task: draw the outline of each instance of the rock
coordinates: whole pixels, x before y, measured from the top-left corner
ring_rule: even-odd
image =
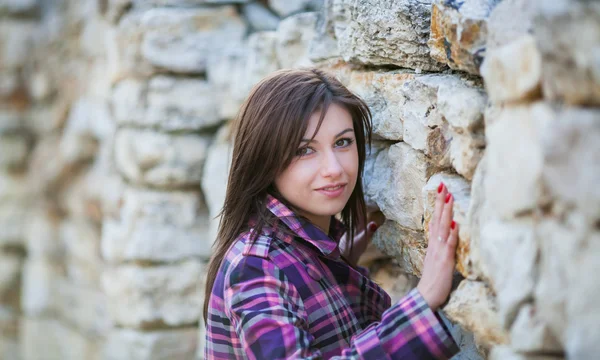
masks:
[[[472,265],[470,253],[471,243],[471,234],[467,217],[468,211],[470,204],[470,184],[464,178],[452,174],[440,173],[432,176],[422,190],[424,206],[424,232],[429,239],[429,226],[434,212],[438,186],[442,181],[454,197],[453,218],[459,225],[459,239],[456,254],[457,252],[456,265],[457,269],[464,277],[471,278],[474,276],[469,272]]]
[[[248,53],[248,48],[246,46],[233,49],[217,57],[211,57],[207,65],[207,78],[212,90],[211,92],[214,101],[207,105],[211,108],[216,106],[218,110],[218,119],[233,119],[237,115],[238,111],[246,96],[247,92],[242,89],[245,85],[246,70]],[[219,101],[214,100],[219,98]]]
[[[310,11],[318,11],[323,5],[324,0],[268,0],[269,7],[274,11],[281,17],[286,17],[296,13]]]
[[[546,104],[539,103],[529,106],[507,107],[501,110],[490,119],[491,124],[486,128],[488,169],[485,187],[485,197],[489,204],[500,217],[507,218],[532,210],[543,201],[543,190],[540,185],[543,169],[543,155],[540,143],[540,133],[543,126],[552,119],[552,113]]]
[[[526,354],[515,352],[511,347],[502,345],[504,346],[497,346],[493,347],[490,356],[489,360],[563,360],[564,358],[560,355],[546,355]]]
[[[118,123],[146,127],[154,127],[169,131],[196,130],[213,127],[218,124],[220,120],[217,102],[213,86],[205,80],[180,78],[169,76],[156,76],[147,81],[128,79],[117,84],[112,96],[112,101],[115,117]]]
[[[194,355],[197,345],[198,329],[194,327],[190,328],[172,329],[164,330],[142,331],[127,329],[120,329],[116,328],[108,332],[106,348],[106,357],[112,360],[151,360],[174,359],[194,359]]]
[[[427,242],[425,236],[422,231],[416,231],[402,226],[396,222],[391,220],[386,220],[382,226],[374,233],[372,241],[378,248],[386,254],[394,257],[398,263],[403,272],[420,277],[422,273],[424,257],[426,252]]]
[[[384,266],[382,267],[371,276],[372,280],[382,287],[391,297],[391,303],[394,304],[398,301],[417,285],[418,279],[412,275],[403,273],[401,269],[389,262]]]
[[[27,162],[32,143],[31,138],[27,133],[19,132],[0,132],[0,168],[11,170],[14,170],[23,168]]]
[[[308,67],[313,65],[309,58],[308,54],[309,46],[315,35],[315,29],[318,15],[314,12],[308,12],[291,16],[281,21],[277,30],[277,40],[276,51],[279,64],[282,68],[289,68]]]
[[[0,331],[3,335],[0,339],[0,356],[5,360],[21,360],[19,347],[20,345],[19,331],[20,323],[18,315],[9,308],[4,306],[0,307]]]
[[[65,278],[60,278],[55,284],[55,300],[56,310],[60,317],[73,326],[80,332],[92,336],[105,336],[111,325],[111,320],[108,314],[106,295],[98,289],[83,286],[79,284],[73,284]]]
[[[171,188],[198,184],[201,179],[204,162],[209,142],[209,138],[193,134],[172,135],[145,130],[123,129],[117,132],[115,143],[115,156],[117,168],[126,179],[135,183],[165,188]]]
[[[17,14],[28,13],[33,11],[37,9],[39,5],[39,0],[0,0],[0,14],[7,12],[7,13],[12,14]]]
[[[46,259],[59,261],[62,257],[64,253],[64,249],[59,238],[60,214],[54,209],[49,206],[42,206],[38,205],[35,210],[31,212],[30,219],[27,227],[25,231],[25,241],[28,259]]]
[[[102,260],[100,250],[100,243],[101,229],[95,224],[84,218],[76,217],[70,217],[62,221],[60,225],[59,234],[60,238],[65,250],[68,259],[76,259],[87,262],[92,263],[98,262]]]
[[[0,25],[0,70],[4,71],[17,70],[22,67],[31,53],[34,43],[33,43],[36,32],[36,22],[32,21],[22,21],[14,19],[4,19]],[[0,12],[3,10],[0,7]]]
[[[554,3],[539,2],[533,28],[542,57],[542,90],[545,98],[573,105],[585,105],[596,106],[600,105],[600,53],[596,50],[600,44],[600,6],[594,2],[582,1],[561,1]]]
[[[363,177],[363,191],[365,194],[365,200],[368,212],[374,212],[380,210],[377,204],[366,192],[370,186],[371,180],[375,178],[375,166],[377,157],[381,151],[386,150],[393,144],[391,142],[376,140],[372,140],[371,147],[367,149]]]
[[[0,252],[0,300],[3,305],[9,306],[14,310],[18,311],[19,307],[20,288],[21,278],[21,270],[23,262],[23,258],[17,254],[13,254],[2,252]]]
[[[431,12],[431,32],[428,44],[431,50],[431,57],[439,62],[447,64],[450,68],[465,71],[474,74],[479,74],[479,68],[484,57],[487,33],[487,19],[491,11],[501,0],[469,0],[458,2],[451,0],[433,0]]]
[[[474,335],[470,332],[466,330],[459,324],[450,322],[444,314],[443,312],[438,312],[438,314],[450,332],[453,338],[461,351],[452,358],[454,360],[482,360],[487,359],[488,348],[475,342]]]
[[[537,259],[539,255],[535,234],[535,225],[530,219],[522,219],[508,222],[496,221],[490,221],[480,225],[480,252],[484,274],[489,281],[496,294],[496,301],[500,321],[505,329],[509,329],[517,316],[520,307],[533,296],[537,271]]]
[[[58,279],[63,276],[63,272],[58,263],[41,258],[39,259],[30,259],[26,260],[23,266],[21,297],[21,308],[26,315],[32,317],[39,317],[54,314],[59,297],[56,291],[57,287]]]
[[[250,2],[243,5],[242,8],[242,13],[249,24],[254,31],[264,31],[275,30],[278,26],[280,21],[278,17],[274,14],[262,4],[258,2]]]
[[[529,101],[541,97],[542,65],[541,57],[533,36],[529,35],[525,35],[520,38],[508,44],[488,52],[481,68],[481,72],[486,84],[486,88],[490,97],[490,100],[494,102],[512,102]]]
[[[523,36],[532,33],[533,25],[533,19],[535,15],[536,1],[520,0],[502,0],[494,8],[491,12],[487,22],[487,27],[486,56],[493,50],[517,40]]]
[[[403,120],[403,106],[407,100],[399,90],[405,83],[411,81],[415,78],[415,74],[407,71],[400,70],[391,72],[355,71],[351,72],[348,88],[366,102],[373,115],[372,122],[373,126],[372,133],[384,139],[391,140],[402,140],[404,131]]]
[[[496,312],[493,297],[489,288],[482,282],[463,280],[455,291],[452,292],[448,303],[444,306],[443,310],[451,321],[457,322],[466,329],[473,332],[476,342],[484,345],[488,347],[495,345],[507,344],[509,339],[507,333],[503,330]]]
[[[400,142],[391,146],[386,150],[381,151],[377,156],[373,170],[373,176],[369,181],[365,193],[370,199],[374,201],[388,219],[396,221],[401,226],[418,231],[422,231],[423,205],[421,191],[426,184],[428,177],[437,170],[430,164],[422,153],[413,149],[405,143]]]
[[[153,8],[128,13],[119,23],[116,33],[107,35],[109,43],[109,60],[112,70],[112,79],[117,80],[129,75],[138,75],[147,76],[158,72],[201,73],[205,71],[208,57],[228,47],[234,47],[240,44],[246,31],[246,26],[232,5],[219,7],[177,8]]]
[[[242,100],[247,96],[254,85],[271,73],[281,68],[278,58],[278,50],[279,32],[258,32],[251,34],[248,38],[248,51],[244,69],[244,73],[242,77],[243,81],[240,87]]]
[[[336,17],[335,0],[324,0],[323,9],[319,11],[315,28],[315,34],[309,46],[309,57],[312,62],[322,62],[331,59],[341,59],[341,54],[335,33],[335,25]]]
[[[536,314],[536,310],[533,305],[527,304],[521,308],[512,326],[510,331],[511,347],[518,352],[529,353],[562,353],[562,349],[560,345],[551,333],[546,323]]]
[[[123,265],[108,269],[103,275],[103,290],[107,296],[110,315],[115,324],[133,328],[154,328],[161,325],[168,326],[178,326],[189,325],[197,323],[202,311],[202,303],[203,275],[205,271],[205,266],[195,259],[168,265],[145,267],[134,265]]]
[[[172,191],[166,192],[126,187],[119,201],[121,205],[118,217],[105,219],[103,224],[101,249],[103,258],[110,262],[141,261],[175,261],[198,256],[208,258],[212,252],[210,248],[213,238],[209,238],[208,229],[209,216],[200,193],[192,191]]]
[[[427,42],[430,30],[431,4],[429,0],[424,1],[408,0],[395,1],[389,0],[370,0],[357,2],[349,0],[335,0],[334,7],[336,14],[335,34],[338,41],[338,46],[345,61],[361,63],[371,65],[394,65],[402,67],[432,71],[444,69],[445,65],[438,63],[430,57]]]
[[[208,205],[210,222],[210,241],[217,239],[218,228],[220,221],[217,217],[222,210],[225,200],[227,185],[232,154],[232,145],[228,138],[231,126],[227,125],[220,129],[216,137],[216,141],[209,150],[204,169],[204,174],[201,184],[204,196]]]

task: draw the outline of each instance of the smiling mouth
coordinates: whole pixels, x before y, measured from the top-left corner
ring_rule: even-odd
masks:
[[[317,190],[333,191],[337,190],[341,188],[346,185],[341,184],[343,185],[329,186],[331,187],[324,187]]]

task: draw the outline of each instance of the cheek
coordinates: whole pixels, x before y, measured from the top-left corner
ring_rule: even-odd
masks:
[[[355,183],[357,178],[358,172],[358,154],[355,148],[354,151],[350,151],[346,153],[339,159],[345,172],[348,177],[350,182]]]
[[[294,162],[281,174],[275,179],[275,184],[280,193],[285,197],[295,196],[293,195],[301,194],[303,190],[311,185],[314,174],[315,165],[308,160]]]

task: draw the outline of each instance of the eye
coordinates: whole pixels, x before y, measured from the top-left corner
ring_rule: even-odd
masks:
[[[335,144],[336,147],[346,147],[350,146],[353,142],[354,140],[350,138],[341,138],[336,141]]]
[[[308,147],[302,147],[296,151],[296,156],[303,157],[311,154],[315,151],[312,148]]]

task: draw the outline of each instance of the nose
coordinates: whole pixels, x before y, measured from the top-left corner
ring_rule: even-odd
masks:
[[[343,172],[343,168],[340,163],[336,155],[333,151],[327,151],[324,155],[321,168],[321,174],[323,177],[335,179],[341,176]]]

